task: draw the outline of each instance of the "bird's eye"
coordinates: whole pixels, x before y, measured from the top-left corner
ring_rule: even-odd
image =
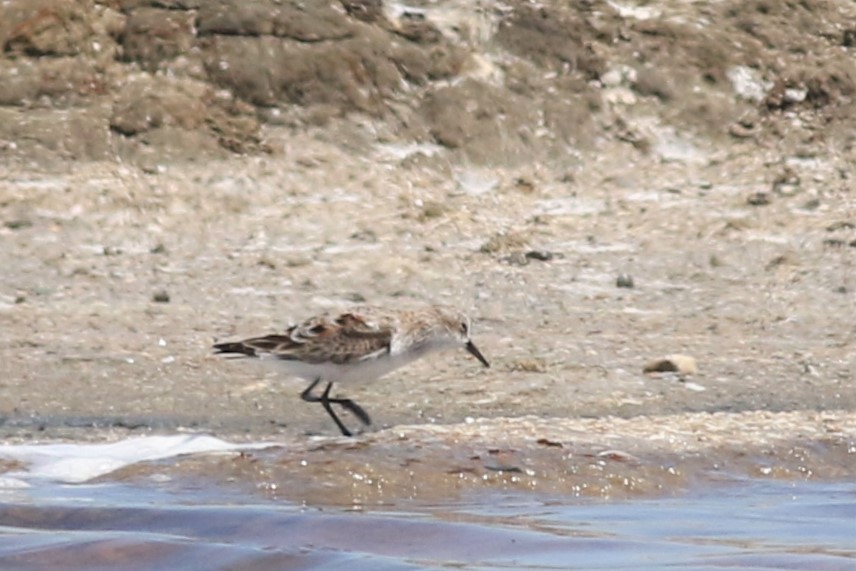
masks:
[[[462,322],[461,325],[461,332],[465,335],[469,334],[468,333],[468,327],[469,329],[467,322]]]

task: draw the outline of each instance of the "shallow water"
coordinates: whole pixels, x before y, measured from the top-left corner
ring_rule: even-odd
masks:
[[[721,482],[716,488],[675,498],[614,501],[581,501],[553,495],[477,492],[444,505],[402,504],[379,511],[308,507],[208,486],[200,490],[171,480],[144,486],[120,484],[74,485],[51,483],[3,491],[0,517],[0,568],[13,570],[168,569],[401,569],[433,568],[484,569],[793,569],[856,570],[856,483],[783,482],[750,480]]]

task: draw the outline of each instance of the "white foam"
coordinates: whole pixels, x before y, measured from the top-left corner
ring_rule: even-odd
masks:
[[[208,435],[185,434],[179,435],[139,437],[106,444],[64,444],[8,445],[0,446],[0,457],[20,462],[26,465],[26,469],[5,474],[0,481],[0,487],[12,487],[13,482],[18,483],[32,479],[45,479],[68,483],[82,483],[133,464],[198,453],[226,452],[271,447],[276,443],[231,443]]]

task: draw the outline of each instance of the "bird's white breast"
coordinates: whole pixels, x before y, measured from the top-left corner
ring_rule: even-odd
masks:
[[[354,385],[369,383],[423,356],[423,352],[407,352],[395,355],[385,354],[377,358],[343,364],[327,363],[312,364],[299,361],[277,359],[270,357],[264,360],[273,364],[288,374],[312,381],[318,378],[330,382]]]

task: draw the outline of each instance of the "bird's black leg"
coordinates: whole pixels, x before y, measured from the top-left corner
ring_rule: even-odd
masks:
[[[353,435],[340,420],[334,412],[330,403],[336,401],[329,398],[329,394],[332,387],[333,383],[329,382],[326,387],[319,400],[325,409],[337,425],[344,436],[351,436]]]
[[[320,402],[319,398],[311,394],[311,391],[320,383],[321,379],[320,377],[314,380],[300,395],[301,399],[307,402]]]
[[[314,380],[301,394],[301,399],[307,402],[320,402],[324,408],[336,424],[344,436],[352,436],[352,434],[343,424],[332,409],[330,404],[329,393],[333,383],[328,383],[327,387],[320,397],[310,393],[321,381],[320,377]]]
[[[365,410],[351,399],[341,398],[328,398],[328,402],[335,403],[352,412],[363,424],[367,426],[371,424],[371,419]]]
[[[359,405],[350,399],[336,398],[330,398],[330,390],[334,384],[329,382],[320,397],[313,395],[312,391],[321,381],[320,377],[316,379],[300,394],[300,398],[307,402],[320,402],[330,416],[345,436],[352,436],[351,431],[348,430],[333,410],[330,404],[336,404],[351,411],[360,421],[367,426],[371,424],[372,420],[366,411]]]
[[[364,424],[369,425],[371,421],[367,413],[351,399],[335,398],[330,398],[329,394],[333,383],[329,383],[320,397],[310,393],[321,382],[321,378],[317,378],[301,394],[302,401],[311,402],[320,402],[341,431],[344,436],[352,436],[352,434],[344,425],[332,409],[331,403],[339,404],[353,413]]]

